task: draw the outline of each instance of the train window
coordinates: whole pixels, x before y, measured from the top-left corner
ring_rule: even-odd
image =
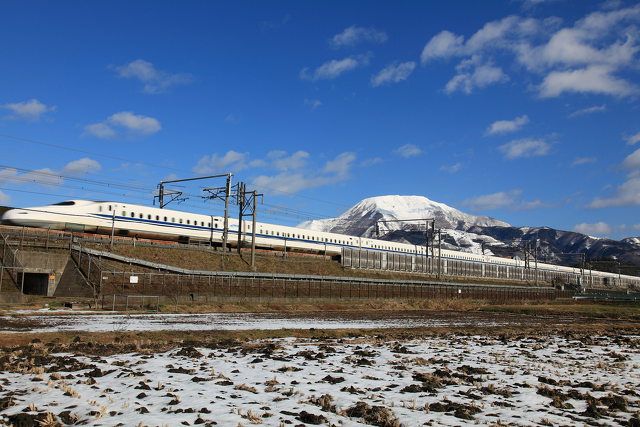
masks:
[[[143,214],[141,213],[139,214],[139,218],[143,219],[141,218],[143,218]]]
[[[126,216],[126,212],[124,211],[122,211],[122,216]]]
[[[108,205],[108,210],[111,211],[112,211],[112,205]]]
[[[173,223],[175,223],[175,219],[173,216],[171,219],[172,224]],[[167,219],[165,216],[165,221]]]
[[[183,223],[183,219],[181,218],[179,218],[179,223],[182,224]]]
[[[188,218],[186,221],[187,224],[190,224],[190,220]]]
[[[135,213],[133,212],[131,212],[131,217],[134,218],[135,217]]]
[[[102,206],[100,206],[102,205],[98,206],[98,211],[101,212],[102,212]]]
[[[150,221],[152,217],[149,213],[147,216],[148,221],[149,219]]]
[[[75,205],[75,202],[73,201],[66,201],[58,203],[57,203],[52,206],[70,206]]]
[[[204,221],[201,221],[201,226],[204,226]],[[209,226],[209,225],[208,224],[208,226]]]
[[[160,218],[157,214],[155,218],[157,222],[158,221],[159,221]]]
[[[207,223],[207,227],[211,227],[211,223],[209,223],[211,222]]]

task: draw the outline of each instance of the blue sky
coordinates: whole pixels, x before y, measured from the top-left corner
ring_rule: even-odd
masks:
[[[639,118],[640,6],[636,2],[546,0],[394,2],[371,1],[329,2],[150,2],[8,1],[0,3],[1,66],[0,71],[0,203],[15,206],[41,205],[69,198],[125,201],[150,205],[159,180],[232,172],[235,179],[265,194],[259,213],[262,220],[286,224],[336,215],[363,198],[391,194],[421,195],[472,213],[492,216],[518,226],[545,226],[616,238],[640,235],[640,122]],[[219,206],[193,198],[174,208],[220,214]],[[198,184],[178,188],[186,193],[199,195]],[[199,185],[220,186],[224,182],[213,180]]]

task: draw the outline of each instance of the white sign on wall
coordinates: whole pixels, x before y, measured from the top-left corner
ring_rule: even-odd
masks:
[[[139,283],[138,282],[138,276],[130,276],[130,283],[135,284]]]

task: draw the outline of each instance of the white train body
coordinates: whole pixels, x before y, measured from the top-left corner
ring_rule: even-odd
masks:
[[[73,200],[47,206],[8,210],[2,217],[2,223],[58,230],[120,235],[188,241],[205,241],[215,244],[222,243],[225,218],[125,203]],[[306,251],[334,255],[340,254],[343,247],[404,254],[426,255],[426,247],[420,246],[311,230],[265,223],[256,222],[256,245],[260,248],[285,249],[295,251]],[[495,269],[524,267],[524,262],[519,260],[447,250],[442,250],[441,257],[445,260],[484,264],[483,270],[489,266]],[[593,271],[590,275],[613,281],[617,280],[631,285],[640,286],[640,277]],[[578,275],[581,271],[576,268],[538,263],[538,270]],[[229,231],[228,244],[236,245],[238,237],[238,219],[228,218]],[[242,231],[244,244],[248,244],[252,237],[252,223],[245,220]]]

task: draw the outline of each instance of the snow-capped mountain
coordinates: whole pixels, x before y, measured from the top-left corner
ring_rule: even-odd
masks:
[[[405,196],[393,195],[373,197],[362,200],[337,218],[308,221],[299,225],[299,227],[319,231],[329,231],[346,234],[369,237],[375,237],[375,229],[376,221],[383,220],[435,219],[437,228],[442,228],[465,231],[474,226],[498,226],[509,227],[508,223],[484,216],[476,216],[462,212],[445,204],[436,202],[422,196]],[[397,222],[380,224],[381,231],[405,230],[418,229],[419,221],[414,222]],[[424,223],[420,226],[424,229]]]
[[[436,202],[421,196],[405,196],[394,195],[367,198],[361,201],[341,215],[335,218],[309,221],[301,223],[298,227],[315,230],[372,238],[376,238],[376,221],[380,231],[380,239],[415,244],[425,244],[425,222],[378,222],[383,220],[435,219],[435,227],[443,230],[443,248],[475,253],[495,254],[501,256],[522,256],[524,245],[538,246],[539,259],[566,264],[576,264],[580,259],[580,254],[585,254],[587,258],[609,258],[640,265],[640,238],[629,238],[621,241],[592,237],[579,233],[552,229],[547,227],[514,227],[507,223],[493,218],[468,214],[442,203]]]

